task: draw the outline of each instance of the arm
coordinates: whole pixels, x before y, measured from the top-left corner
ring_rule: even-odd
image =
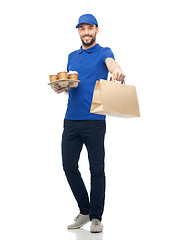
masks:
[[[69,87],[63,92],[66,94],[68,94],[69,93],[70,87]]]
[[[111,74],[112,72],[112,76],[115,80],[119,81],[123,81],[125,77],[125,75],[124,75],[120,66],[117,62],[115,62],[113,58],[106,58],[105,62],[108,69]]]

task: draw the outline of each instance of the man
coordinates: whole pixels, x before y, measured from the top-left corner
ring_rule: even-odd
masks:
[[[78,205],[80,212],[78,216],[75,219],[74,223],[68,226],[68,229],[76,229],[81,227],[88,222],[91,221],[90,232],[102,232],[103,228],[101,221],[104,208],[105,190],[104,155],[105,157],[104,144],[104,140],[106,129],[105,115],[92,114],[90,111],[94,88],[96,80],[107,79],[109,71],[117,81],[123,81],[125,77],[120,67],[114,59],[114,56],[110,48],[104,48],[96,43],[96,36],[99,31],[98,23],[95,17],[90,14],[85,14],[80,17],[77,26],[82,44],[80,49],[69,54],[68,58],[67,71],[77,71],[79,76],[80,82],[77,88],[70,88],[67,109],[64,121],[64,129],[62,137],[62,152],[63,166],[67,179]],[[90,200],[85,186],[78,168],[78,163],[83,144],[87,147],[91,177],[91,185]],[[58,93],[65,91],[65,89],[60,87],[60,88],[54,90]]]

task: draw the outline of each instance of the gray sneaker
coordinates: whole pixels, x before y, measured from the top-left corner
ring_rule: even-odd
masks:
[[[90,221],[89,216],[90,215],[86,215],[80,214],[74,219],[74,223],[70,225],[69,224],[67,228],[70,229],[77,229],[81,227]]]
[[[92,219],[90,228],[90,232],[93,233],[99,233],[103,231],[103,226],[101,222],[97,219]]]

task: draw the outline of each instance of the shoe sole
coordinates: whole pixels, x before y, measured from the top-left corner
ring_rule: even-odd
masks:
[[[69,229],[79,229],[80,228],[89,222],[91,221],[89,220],[87,221],[82,224],[78,226],[72,227],[66,227]]]
[[[90,226],[90,232],[93,233],[99,233],[103,232],[103,227],[104,229],[103,225],[101,230],[95,229],[94,230],[92,229],[91,228]]]
[[[96,231],[90,230],[91,233],[101,233],[103,230],[98,231],[97,229]]]

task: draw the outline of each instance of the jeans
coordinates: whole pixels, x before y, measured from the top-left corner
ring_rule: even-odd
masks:
[[[104,141],[106,129],[106,124],[105,120],[70,120],[64,119],[64,128],[62,138],[62,154],[63,168],[69,184],[80,209],[80,213],[85,215],[89,214],[91,220],[94,218],[101,220],[104,209],[105,193],[105,181],[104,162],[105,154],[104,145]],[[78,168],[78,163],[83,144],[85,144],[88,154],[91,178],[91,185],[90,200],[84,183]]]

